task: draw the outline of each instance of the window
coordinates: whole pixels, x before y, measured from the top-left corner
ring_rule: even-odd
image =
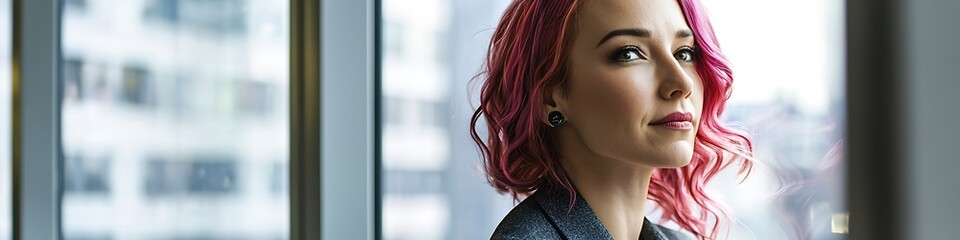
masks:
[[[729,101],[725,120],[753,136],[756,158],[763,163],[743,184],[736,184],[736,175],[729,171],[711,186],[728,205],[741,223],[732,227],[731,239],[846,239],[845,172],[845,160],[843,150],[845,100],[843,75],[844,57],[843,1],[788,1],[768,2],[752,1],[732,2],[713,0],[704,0],[722,47],[733,66],[736,79],[734,94]],[[754,34],[757,29],[765,29],[762,37]],[[782,51],[788,45],[791,51]]]
[[[144,24],[160,24],[155,27],[173,27],[184,30],[194,30],[202,32],[198,34],[231,35],[241,35],[247,32],[247,14],[245,1],[219,0],[147,0],[147,6],[141,11],[143,19],[149,22]],[[276,19],[260,19],[270,21],[276,21]]]
[[[757,158],[762,162],[745,182],[738,184],[735,167],[722,172],[709,188],[730,208],[738,222],[731,227],[730,239],[843,239],[845,230],[843,134],[844,130],[843,61],[843,2],[817,1],[737,2],[704,0],[722,47],[734,67],[736,86],[724,116],[724,122],[753,136]],[[478,152],[467,131],[477,94],[467,82],[480,71],[488,42],[509,0],[487,1],[422,0],[415,4],[398,0],[382,0],[381,87],[381,134],[382,232],[385,239],[486,239],[513,206],[511,197],[498,195],[484,178]],[[657,219],[660,213],[650,212],[651,220]],[[763,35],[756,35],[757,29],[763,29]]]
[[[73,0],[62,11],[62,90],[61,135],[63,153],[61,225],[64,239],[289,239],[289,202],[287,170],[289,155],[288,85],[289,81],[289,1],[252,0],[240,1],[214,0],[137,0],[131,1]],[[0,111],[10,104],[0,104]]]
[[[150,72],[143,67],[139,66],[126,66],[122,68],[121,88],[120,93],[122,101],[128,104],[135,105],[140,108],[144,108],[152,104],[153,92],[154,94]]]
[[[87,194],[92,195],[108,195],[110,192],[109,166],[110,162],[105,158],[87,158],[78,155],[74,155],[64,158],[63,189],[64,193],[83,195]]]
[[[155,159],[147,162],[144,166],[145,175],[144,182],[144,195],[157,198],[164,197],[203,196],[209,197],[214,196],[228,196],[236,193],[239,188],[237,177],[236,160],[224,158],[216,159],[177,160],[167,160]]]
[[[397,0],[382,0],[382,74],[382,112],[381,158],[382,206],[382,232],[385,239],[488,239],[499,220],[512,208],[512,199],[497,194],[487,183],[478,166],[478,155],[467,131],[472,108],[467,99],[467,81],[479,71],[492,28],[509,1],[472,1],[428,0],[413,4]]]
[[[64,91],[63,98],[78,101],[83,98],[83,77],[82,73],[84,62],[79,59],[65,59],[63,62],[63,71],[62,84]]]

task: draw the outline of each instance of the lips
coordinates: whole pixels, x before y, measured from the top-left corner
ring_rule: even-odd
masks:
[[[691,122],[692,120],[692,114],[690,113],[674,112],[662,118],[651,123],[650,125],[674,124],[676,123],[683,122]]]
[[[652,126],[660,127],[660,128],[673,130],[684,131],[693,129],[692,114],[688,113],[674,112],[650,124]]]

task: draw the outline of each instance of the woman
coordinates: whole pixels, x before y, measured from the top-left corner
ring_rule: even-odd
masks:
[[[684,239],[686,235],[651,223],[645,216],[646,199],[652,200],[663,212],[660,220],[671,221],[701,239],[717,239],[720,224],[729,220],[723,208],[704,193],[703,187],[719,171],[733,162],[740,162],[740,174],[747,174],[751,168],[752,147],[749,139],[720,125],[719,120],[732,86],[731,71],[717,44],[712,28],[700,3],[693,0],[514,0],[501,19],[488,49],[479,106],[471,121],[472,135],[482,152],[488,179],[497,190],[523,200],[502,221],[493,234],[494,239]],[[481,115],[487,124],[486,143],[476,129]]]

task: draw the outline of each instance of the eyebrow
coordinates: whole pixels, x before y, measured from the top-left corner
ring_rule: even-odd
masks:
[[[629,28],[627,29],[618,29],[611,31],[604,36],[598,43],[596,47],[598,47],[610,39],[617,36],[625,35],[639,37],[644,38],[648,38],[651,36],[651,32],[649,30],[641,28]],[[678,31],[676,37],[679,38],[686,38],[693,37],[693,32],[687,29],[682,30]]]

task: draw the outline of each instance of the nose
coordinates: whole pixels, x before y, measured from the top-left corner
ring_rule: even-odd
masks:
[[[683,68],[678,61],[668,61],[668,64],[658,64],[656,71],[656,77],[660,80],[659,95],[664,99],[669,101],[685,99],[691,96],[694,80]]]

